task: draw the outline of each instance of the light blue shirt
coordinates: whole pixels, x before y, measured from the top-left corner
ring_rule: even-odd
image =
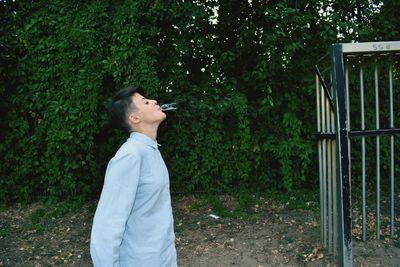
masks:
[[[103,188],[94,218],[91,235],[90,251],[94,266],[103,266],[156,267],[160,266],[171,267],[177,266],[174,229],[169,186],[169,175],[165,164],[159,151],[157,142],[141,133],[133,132],[128,139],[120,148],[109,163],[106,172]]]

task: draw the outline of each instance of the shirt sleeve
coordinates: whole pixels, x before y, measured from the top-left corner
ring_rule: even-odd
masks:
[[[128,217],[131,212],[135,199],[139,179],[140,165],[140,158],[132,154],[128,154],[117,158],[113,158],[109,163],[107,169],[103,188],[93,221],[91,236],[90,251],[94,266],[119,266],[119,253],[123,235]]]

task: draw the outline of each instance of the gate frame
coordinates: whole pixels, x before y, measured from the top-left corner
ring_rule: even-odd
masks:
[[[338,43],[331,45],[330,50],[331,59],[333,99],[329,96],[329,91],[317,66],[316,67],[317,81],[318,131],[317,136],[319,140],[334,139],[336,144],[336,175],[338,176],[333,178],[336,183],[333,193],[337,192],[332,202],[327,205],[333,205],[334,211],[328,213],[324,210],[326,207],[326,187],[326,183],[324,179],[321,175],[325,175],[326,167],[320,159],[325,155],[323,144],[318,144],[319,152],[324,155],[319,156],[320,164],[321,216],[321,236],[325,249],[327,246],[326,227],[328,227],[326,221],[329,216],[333,215],[333,225],[337,224],[336,240],[333,240],[334,254],[338,253],[340,266],[352,266],[353,257],[352,252],[351,180],[350,138],[358,136],[374,136],[389,135],[393,136],[400,133],[400,129],[396,128],[384,129],[368,130],[350,131],[349,126],[349,121],[348,84],[346,78],[344,59],[346,55],[368,53],[373,54],[400,51],[400,42],[396,41],[391,41],[387,42],[344,43]],[[335,129],[330,129],[330,132],[324,132],[324,126],[321,130],[320,106],[319,91],[318,91],[321,84],[332,106],[334,115]],[[322,108],[322,113],[326,111]]]

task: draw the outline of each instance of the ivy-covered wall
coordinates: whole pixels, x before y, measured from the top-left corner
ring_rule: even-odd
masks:
[[[327,51],[330,44],[337,42],[384,40],[399,40],[400,19],[396,12],[400,7],[399,2],[394,0],[372,4],[368,0],[351,1],[341,4],[328,0],[296,1],[234,1],[230,0],[192,1],[125,0],[113,1],[7,1],[1,1],[0,68],[0,109],[2,116],[0,123],[0,202],[30,201],[42,198],[90,197],[98,195],[102,185],[106,164],[121,143],[127,138],[126,134],[111,129],[107,121],[106,106],[108,99],[120,88],[133,84],[144,86],[148,97],[163,102],[178,102],[178,111],[168,114],[168,120],[161,125],[159,132],[162,153],[169,168],[173,192],[213,191],[236,192],[243,190],[262,191],[271,188],[275,189],[294,190],[301,188],[318,188],[315,137],[315,106],[313,66]]]

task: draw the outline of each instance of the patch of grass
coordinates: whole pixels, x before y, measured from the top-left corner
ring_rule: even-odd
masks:
[[[83,205],[83,201],[80,199],[72,199],[61,202],[57,202],[49,201],[45,202],[43,207],[36,209],[31,215],[31,222],[24,225],[22,228],[23,231],[35,231],[39,233],[43,233],[49,230],[48,222],[53,218],[61,218],[70,213],[78,213],[81,209]]]
[[[191,212],[200,210],[206,207],[207,205],[206,201],[201,201],[194,203],[190,205],[189,206],[188,208]]]
[[[36,231],[38,233],[43,233],[47,232],[49,228],[42,223],[29,223],[31,224],[22,225],[24,226],[20,229],[23,231]]]
[[[12,234],[12,230],[11,229],[7,227],[2,227],[4,228],[0,228],[0,237],[4,237],[8,236]]]
[[[231,217],[231,213],[223,206],[221,201],[219,197],[216,195],[208,195],[207,200],[207,202],[211,204],[213,208],[214,214],[215,212],[218,216],[225,217]]]
[[[43,207],[39,208],[32,213],[31,218],[31,224],[29,224],[32,229],[27,229],[30,230],[45,231],[48,229],[44,226],[46,221],[48,221],[53,218],[61,218],[70,213],[78,213],[81,209],[83,205],[83,201],[80,199],[71,199],[62,202],[54,203],[51,201],[46,202]]]
[[[46,209],[44,208],[40,208],[36,210],[32,213],[31,218],[31,220],[32,224],[36,224],[40,223],[41,220],[45,217],[46,213]]]
[[[241,191],[235,194],[234,196],[237,202],[236,206],[231,208],[226,205],[218,194],[210,194],[206,196],[199,202],[193,204],[188,208],[192,211],[199,210],[209,205],[212,207],[214,213],[219,216],[224,217],[240,218],[246,220],[256,220],[258,217],[256,210],[253,208],[258,204],[260,204],[260,197],[285,205],[287,209],[294,210],[298,209],[309,210],[315,212],[319,211],[319,191],[299,190],[291,192],[287,192],[272,190],[263,193],[252,193],[248,191]]]
[[[59,218],[63,218],[66,214],[71,213],[76,213],[80,211],[83,205],[83,200],[81,199],[72,199],[63,202],[57,203],[54,207],[49,213],[50,217]]]
[[[239,210],[246,211],[246,213],[254,213],[253,208],[259,201],[257,197],[249,192],[243,191],[245,192],[239,192],[237,195],[237,199],[239,203]]]
[[[319,191],[299,190],[291,192],[285,192],[272,190],[263,194],[263,197],[267,199],[272,200],[285,205],[288,209],[292,210],[299,209],[309,210],[315,212],[319,212]]]
[[[222,201],[218,195],[209,195],[206,200],[213,208],[213,212],[217,215],[222,217],[239,218],[246,220],[254,220],[258,219],[258,215],[255,212],[253,208],[255,204],[257,204],[259,200],[255,197],[257,196],[247,193],[242,192],[235,195],[238,202],[238,207],[232,210],[227,207]]]

